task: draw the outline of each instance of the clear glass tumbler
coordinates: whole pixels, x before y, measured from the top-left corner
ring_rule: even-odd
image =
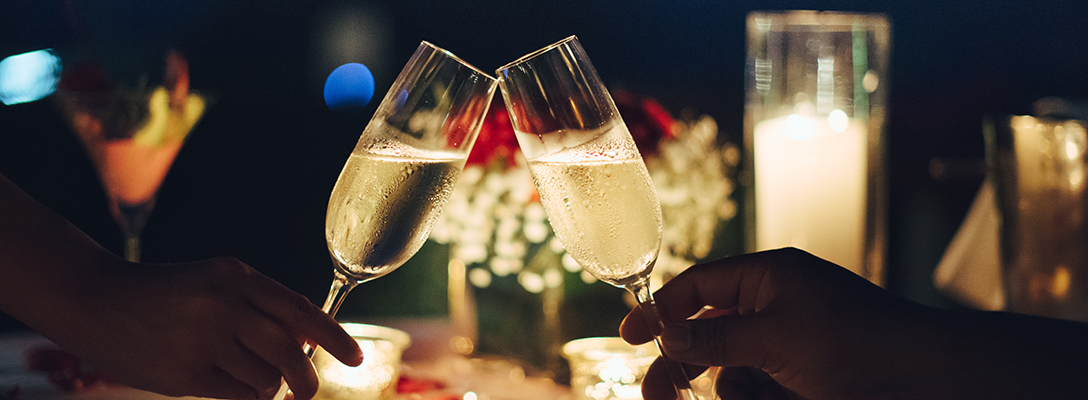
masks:
[[[1044,118],[1020,115],[987,122],[985,131],[988,161],[1000,220],[1000,248],[1006,311],[1088,322],[1088,199],[1088,121]]]

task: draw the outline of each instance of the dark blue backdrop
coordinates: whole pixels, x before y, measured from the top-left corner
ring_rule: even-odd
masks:
[[[194,132],[162,188],[158,205],[144,235],[146,261],[182,261],[230,253],[316,301],[322,300],[331,274],[322,233],[327,195],[373,107],[353,115],[336,114],[325,108],[321,95],[323,78],[339,62],[363,62],[374,71],[379,97],[421,40],[432,41],[487,71],[565,36],[578,35],[607,84],[656,97],[674,114],[686,108],[716,117],[726,140],[740,141],[743,101],[745,13],[759,9],[810,9],[884,12],[892,19],[893,35],[889,131],[890,241],[887,287],[895,293],[931,305],[954,306],[931,288],[931,274],[981,181],[982,138],[979,120],[987,113],[1028,112],[1030,103],[1043,96],[1088,97],[1088,34],[1084,30],[1088,7],[1061,1],[792,1],[556,0],[544,2],[411,0],[359,2],[301,1],[115,1],[71,2],[85,32],[111,67],[123,72],[158,60],[166,46],[179,48],[189,56],[193,88],[212,90],[219,98]],[[0,171],[110,249],[121,251],[121,241],[89,162],[48,100],[0,108]],[[63,52],[77,45],[60,1],[5,0],[0,7],[0,57],[49,46]],[[357,303],[379,303],[398,290],[378,281],[352,295]],[[932,160],[967,160],[961,174],[936,180],[928,169]],[[355,32],[339,43],[323,32]],[[0,328],[18,325],[5,319]]]

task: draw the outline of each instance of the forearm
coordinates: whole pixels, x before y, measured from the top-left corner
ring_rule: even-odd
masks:
[[[82,304],[79,292],[80,282],[110,264],[122,262],[66,220],[33,199],[0,173],[0,309],[39,331],[63,328],[64,324],[74,322],[73,318],[66,318],[66,313],[71,312],[74,304]]]

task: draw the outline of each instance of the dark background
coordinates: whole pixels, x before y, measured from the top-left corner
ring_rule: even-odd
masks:
[[[487,71],[569,35],[577,34],[607,85],[654,97],[676,115],[685,109],[714,116],[721,127],[723,141],[741,142],[744,94],[745,16],[750,11],[784,9],[842,10],[886,13],[892,22],[891,83],[887,131],[890,196],[888,290],[931,306],[956,307],[932,288],[931,275],[982,180],[983,145],[980,122],[985,114],[1029,113],[1031,102],[1045,96],[1088,97],[1088,7],[1073,1],[799,1],[555,0],[544,2],[482,1],[162,1],[108,0],[72,3],[85,31],[108,67],[123,75],[151,64],[150,71],[161,71],[161,57],[167,47],[180,48],[189,58],[192,86],[215,94],[216,100],[179,155],[160,192],[158,203],[144,235],[144,260],[152,262],[185,261],[227,254],[237,257],[317,302],[322,300],[332,273],[322,233],[328,196],[340,170],[378,100],[363,111],[350,114],[329,111],[322,99],[323,79],[337,64],[363,62],[374,71],[379,99],[421,40],[430,41]],[[44,204],[63,215],[109,249],[121,253],[120,233],[110,218],[102,189],[78,142],[48,100],[0,107],[0,171]],[[60,0],[5,0],[0,7],[0,57],[48,47],[67,57],[79,41],[67,25]],[[380,314],[397,303],[444,304],[443,262],[422,259],[354,292],[346,314]],[[934,178],[929,167],[935,159],[961,166],[948,176]],[[723,238],[724,248],[737,252],[741,238]],[[0,318],[0,330],[20,327],[11,318]],[[326,32],[348,32],[344,41]]]

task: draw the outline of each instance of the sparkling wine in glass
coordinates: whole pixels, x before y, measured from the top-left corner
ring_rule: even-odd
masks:
[[[566,250],[587,271],[602,281],[628,290],[634,295],[653,331],[658,345],[663,324],[656,310],[649,286],[650,273],[658,255],[662,233],[661,209],[656,192],[640,154],[613,101],[576,37],[570,37],[523,57],[496,70],[503,95],[520,148],[527,159],[533,180],[553,229]],[[688,379],[679,363],[666,357],[661,353],[680,399],[695,399]]]
[[[169,51],[166,57],[165,78],[162,85],[147,85],[145,77],[131,87],[114,83],[94,64],[87,63],[74,66],[71,71],[65,73],[56,96],[60,111],[83,144],[96,169],[107,195],[112,216],[124,235],[125,259],[136,263],[140,259],[141,233],[152,211],[158,190],[188,135],[204,114],[210,102],[207,96],[189,89],[188,63],[179,52]]]
[[[326,239],[334,264],[334,279],[322,310],[333,316],[349,292],[358,284],[378,278],[396,269],[416,253],[423,244],[457,181],[486,114],[497,85],[496,79],[464,62],[449,52],[423,41],[388,92],[361,136],[339,177],[330,198],[326,219]],[[309,355],[313,351],[308,344],[304,348]]]

